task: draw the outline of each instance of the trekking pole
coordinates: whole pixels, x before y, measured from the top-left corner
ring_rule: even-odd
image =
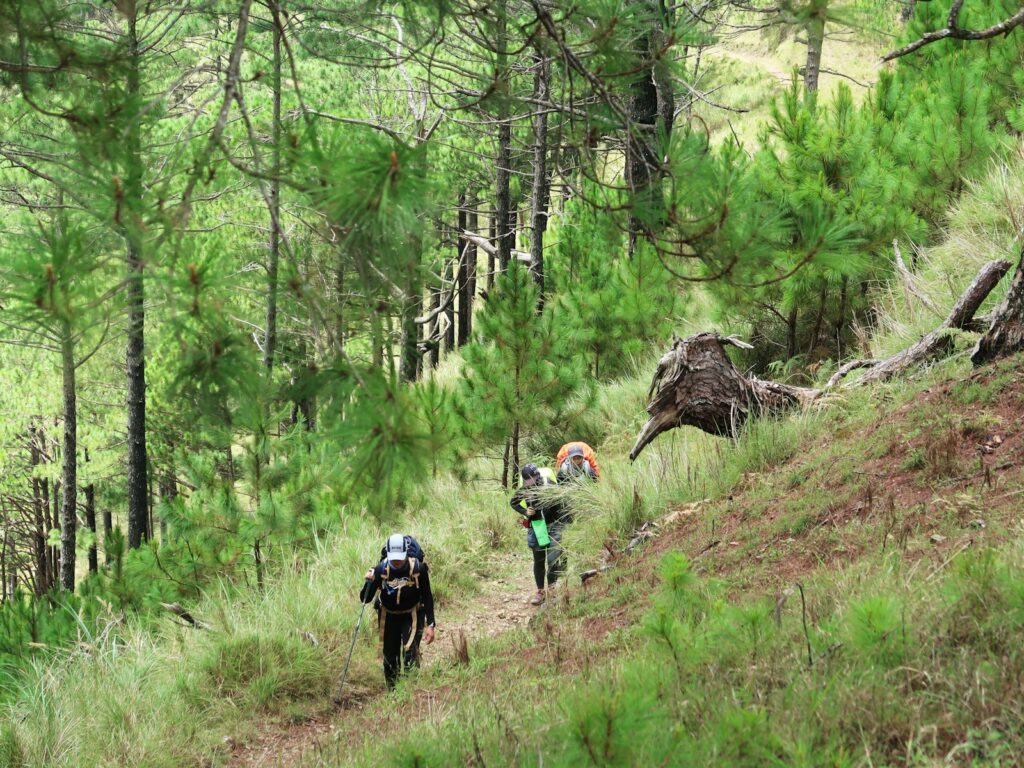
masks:
[[[355,627],[346,662],[340,676],[334,700],[339,706],[342,702],[341,695],[343,686],[346,679],[362,619],[365,608],[368,603],[362,603],[361,607]]]

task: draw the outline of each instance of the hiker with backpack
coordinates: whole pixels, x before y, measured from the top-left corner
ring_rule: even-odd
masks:
[[[388,689],[393,689],[400,674],[419,665],[418,651],[421,638],[428,644],[433,643],[435,632],[434,602],[429,579],[429,568],[423,560],[423,550],[412,537],[397,533],[390,536],[382,551],[382,560],[367,571],[359,599],[365,604],[371,602],[377,594],[378,623],[385,679]]]
[[[530,600],[531,605],[541,605],[545,599],[545,578],[550,589],[564,572],[564,554],[560,543],[565,526],[572,521],[562,502],[550,490],[556,483],[551,469],[539,468],[533,464],[526,464],[521,469],[522,485],[510,500],[510,505],[515,512],[523,517],[523,524],[527,531],[527,544],[533,554],[533,571],[537,591]]]
[[[598,481],[600,477],[600,470],[592,448],[584,442],[579,441],[567,443],[561,447],[556,460],[558,464],[557,482],[561,483],[578,478],[588,478],[593,481]]]

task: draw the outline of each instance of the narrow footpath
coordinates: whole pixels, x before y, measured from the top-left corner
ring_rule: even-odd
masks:
[[[528,556],[521,553],[495,556],[496,572],[506,576],[488,581],[490,590],[472,597],[452,615],[442,608],[438,610],[437,620],[439,628],[433,645],[421,645],[421,661],[425,667],[450,660],[456,656],[456,639],[462,634],[466,639],[471,655],[473,644],[483,638],[497,635],[526,625],[538,609],[528,603],[534,589]],[[271,720],[261,724],[252,740],[234,747],[226,765],[230,768],[292,768],[306,764],[318,764],[316,758],[331,744],[335,733],[345,718],[357,716],[363,708],[387,694],[380,692],[361,695],[358,690],[349,690],[345,707],[330,709],[326,700],[323,708],[324,712],[300,723],[292,724]],[[363,631],[375,632],[376,626],[373,613],[368,610],[364,620]]]

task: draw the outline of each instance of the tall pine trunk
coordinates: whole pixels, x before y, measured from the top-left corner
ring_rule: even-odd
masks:
[[[469,341],[471,304],[472,298],[469,276],[470,272],[469,257],[469,241],[462,235],[469,227],[465,193],[459,198],[458,226],[459,230],[457,239],[459,251],[458,274],[458,320],[457,343],[460,348]]]
[[[445,354],[451,353],[455,348],[456,335],[455,322],[455,304],[454,297],[452,294],[443,312],[446,323],[443,336]],[[451,286],[452,291],[457,290],[458,270],[460,261],[458,251],[455,256],[447,261],[445,268],[445,283]],[[456,252],[460,240],[456,237]]]
[[[265,338],[263,363],[268,372],[273,369],[277,340],[277,317],[278,279],[281,231],[280,212],[280,184],[281,162],[280,144],[281,130],[281,28],[276,6],[276,2],[270,2],[273,31],[273,62],[272,85],[273,90],[272,121],[272,167],[269,191],[270,203],[270,248],[267,272],[266,334]]]
[[[649,0],[644,0],[650,23],[648,30],[638,38],[635,51],[636,61],[639,71],[630,87],[629,110],[629,122],[626,139],[626,181],[632,198],[632,211],[629,218],[628,255],[631,259],[636,252],[638,239],[641,233],[648,228],[643,219],[650,220],[652,171],[655,161],[653,146],[658,115],[658,95],[651,55],[653,44],[660,30],[657,16]]]
[[[487,259],[487,272],[486,276],[485,289],[489,296],[493,289],[495,277],[496,265],[495,253],[498,245],[497,240],[497,209],[492,207],[489,213],[489,223],[488,238],[495,250],[488,252]]]
[[[549,184],[547,171],[548,117],[546,109],[538,106],[534,119],[533,132],[534,143],[533,174],[531,200],[531,213],[532,221],[530,251],[530,268],[534,279],[538,287],[538,311],[543,308],[545,292],[545,278],[543,244],[548,212]],[[549,98],[549,62],[541,51],[536,56],[534,82],[534,97],[538,105],[545,103]]]
[[[464,300],[464,306],[460,304],[460,311],[463,315],[460,319],[460,329],[465,328],[465,338],[467,342],[472,338],[473,316],[473,309],[476,297],[477,286],[478,248],[475,242],[467,241],[466,247],[467,251],[467,288]],[[479,201],[475,192],[470,195],[468,203],[469,208],[467,224],[469,230],[476,233],[479,222],[478,208]]]
[[[29,429],[30,443],[30,464],[33,470],[31,478],[34,524],[35,582],[35,592],[38,597],[46,592],[49,586],[49,579],[47,553],[47,543],[48,527],[45,520],[43,508],[42,482],[35,472],[35,468],[42,463],[41,435],[33,424]]]
[[[95,574],[98,570],[98,552],[96,536],[97,532],[95,497],[95,485],[91,481],[85,488],[85,512],[87,529],[92,533],[92,541],[89,546],[87,555],[89,572]],[[90,458],[86,449],[85,456],[85,460],[88,464]]]
[[[61,512],[61,538],[60,573],[61,587],[72,592],[75,586],[76,545],[77,535],[77,412],[76,373],[74,353],[75,346],[70,321],[66,318],[62,321],[61,334],[62,389],[64,428],[62,471],[62,484],[64,488]]]
[[[142,238],[142,224],[137,213],[141,209],[142,187],[142,166],[140,129],[137,119],[132,119],[127,134],[125,181],[124,195],[127,203],[122,214],[127,220],[122,222],[127,243],[127,289],[128,321],[126,357],[128,400],[127,446],[128,450],[127,492],[128,548],[139,548],[148,529],[147,503],[148,499],[146,433],[146,392],[144,330],[145,319]],[[139,44],[136,26],[137,14],[134,8],[129,17],[127,96],[132,108],[138,109],[137,101],[140,97]]]
[[[496,180],[496,209],[495,214],[497,222],[497,269],[503,273],[507,270],[514,245],[515,226],[509,224],[512,213],[510,184],[511,176],[511,124],[509,118],[509,108],[510,74],[508,70],[506,2],[501,2],[498,12],[497,45],[497,84],[500,95],[498,119],[498,150]]]

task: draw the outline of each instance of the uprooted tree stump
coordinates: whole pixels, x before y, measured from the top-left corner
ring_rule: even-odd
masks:
[[[979,340],[972,353],[971,360],[976,367],[1005,356],[1024,350],[1024,249],[1022,249],[1021,257],[1005,299],[993,314],[991,325]]]
[[[725,352],[726,344],[749,350],[752,346],[734,338],[706,332],[684,339],[677,339],[669,352],[661,358],[648,395],[654,396],[647,409],[651,417],[642,429],[630,454],[631,461],[659,434],[675,427],[689,425],[718,436],[735,436],[750,417],[767,412],[781,412],[795,405],[810,402],[818,396],[818,390],[801,388],[741,375]]]
[[[750,345],[736,339],[709,332],[674,341],[673,347],[659,362],[648,396],[650,400],[647,410],[650,416],[637,438],[629,456],[632,461],[661,433],[688,424],[716,436],[736,437],[748,420],[765,414],[778,413],[813,402],[828,392],[854,369],[871,368],[866,375],[844,385],[848,387],[891,378],[922,362],[947,354],[953,348],[953,332],[976,330],[975,314],[982,303],[1011,266],[1007,260],[997,260],[985,265],[954,305],[941,325],[905,350],[883,361],[857,360],[844,365],[823,389],[797,387],[744,375],[738,371],[726,353],[726,345],[750,350]],[[1014,282],[1024,281],[1019,267]],[[1024,312],[1023,297],[1018,312]],[[1018,330],[1024,339],[1023,324]]]

